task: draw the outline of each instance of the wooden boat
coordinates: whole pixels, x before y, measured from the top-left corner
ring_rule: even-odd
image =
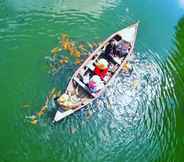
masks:
[[[107,86],[117,75],[121,70],[126,61],[128,56],[130,56],[133,50],[138,28],[138,21],[137,23],[127,27],[117,32],[116,32],[109,37],[91,54],[89,56],[73,75],[66,89],[65,94],[67,94],[70,96],[77,98],[79,100],[72,106],[74,107],[58,107],[58,109],[55,115],[53,122],[57,122],[61,120],[79,110],[87,105],[93,101],[100,96]],[[112,59],[116,62],[115,63],[111,69],[113,71],[110,71],[111,75],[109,75],[106,79],[104,86],[99,92],[94,95],[89,90],[88,86],[81,81],[80,77],[84,75],[87,71],[92,72],[94,67],[93,67],[95,62],[102,56],[106,47],[109,43],[110,40],[115,39],[118,37],[120,38],[124,41],[129,42],[131,47],[129,51],[127,56],[125,58],[115,57]]]

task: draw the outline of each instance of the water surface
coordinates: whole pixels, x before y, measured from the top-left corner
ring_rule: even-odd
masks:
[[[40,1],[26,0],[22,1],[14,0],[0,0],[0,71],[1,107],[0,112],[1,116],[0,151],[0,159],[4,162],[34,162],[41,161],[56,162],[60,161],[75,162],[136,162],[149,162],[153,161],[168,162],[183,162],[184,142],[184,112],[183,107],[184,87],[183,83],[184,77],[183,69],[184,53],[184,4],[182,0],[174,1],[157,1],[147,0],[142,1],[124,0],[66,0],[44,0]],[[49,55],[52,48],[57,46],[61,33],[66,32],[77,42],[91,42],[102,41],[112,33],[137,21],[141,21],[135,48],[135,58],[131,63],[134,68],[133,74],[129,77],[120,74],[114,83],[110,85],[105,94],[92,104],[87,107],[87,111],[79,112],[68,118],[61,123],[54,126],[50,124],[52,114],[46,114],[38,125],[31,125],[24,117],[39,110],[49,90],[55,87],[63,90],[75,69],[74,65],[61,71],[61,75],[55,77],[48,75],[48,67],[44,58]],[[23,108],[25,104],[31,107]]]

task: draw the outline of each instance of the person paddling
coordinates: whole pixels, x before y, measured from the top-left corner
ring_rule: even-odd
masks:
[[[116,55],[121,58],[122,57],[124,57],[125,58],[128,54],[131,48],[131,47],[130,43],[122,40],[120,40],[117,45],[116,48],[115,55]]]

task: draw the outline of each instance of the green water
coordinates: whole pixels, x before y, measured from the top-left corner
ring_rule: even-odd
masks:
[[[140,1],[126,0],[43,0],[39,1],[29,0],[20,1],[16,0],[0,0],[0,113],[0,161],[5,162],[123,162],[150,162],[154,161],[167,162],[184,162],[184,99],[184,75],[183,71],[184,53],[184,4],[182,0],[171,1],[147,0]],[[131,89],[132,80],[121,75],[117,79],[109,88],[103,96],[88,107],[87,111],[77,113],[57,125],[50,124],[54,113],[47,113],[37,125],[31,125],[25,117],[39,110],[45,99],[49,90],[55,87],[63,90],[76,67],[75,65],[66,66],[55,77],[48,74],[49,69],[44,58],[49,55],[52,48],[57,46],[62,32],[68,33],[76,42],[97,42],[103,40],[112,33],[137,21],[141,21],[135,48],[136,60],[132,63],[135,71],[132,77],[136,77],[139,83],[137,88]],[[85,115],[88,111],[93,114],[89,117]],[[23,105],[31,105],[27,109]]]

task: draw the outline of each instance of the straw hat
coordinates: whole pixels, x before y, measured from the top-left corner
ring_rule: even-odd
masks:
[[[105,59],[102,59],[98,60],[98,61],[96,65],[100,70],[103,70],[107,68],[108,67],[108,63]]]

